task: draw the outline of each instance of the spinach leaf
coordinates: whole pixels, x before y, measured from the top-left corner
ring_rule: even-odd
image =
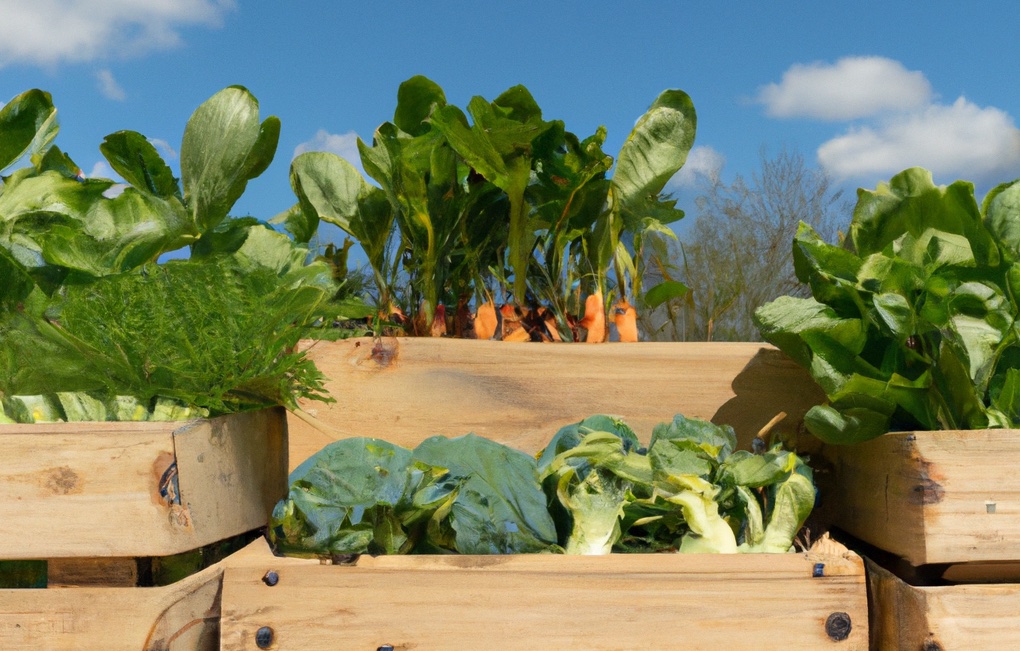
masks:
[[[782,298],[759,308],[754,318],[763,336],[808,369],[828,396],[828,404],[812,407],[804,420],[809,429],[827,443],[844,444],[866,440],[896,429],[963,429],[1018,426],[1015,385],[1020,359],[1017,324],[1019,274],[1016,223],[1020,218],[1017,183],[1005,184],[993,190],[979,208],[972,185],[961,180],[948,186],[935,186],[928,171],[912,167],[871,191],[861,190],[845,248],[826,243],[804,224],[794,238],[793,253],[798,278],[810,286],[813,299]]]

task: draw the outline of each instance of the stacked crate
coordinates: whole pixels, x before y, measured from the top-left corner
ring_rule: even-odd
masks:
[[[218,648],[222,562],[161,587],[140,587],[152,582],[146,574],[187,554],[195,554],[264,527],[274,504],[286,493],[287,439],[285,412],[278,408],[211,419],[172,423],[121,422],[0,425],[0,584],[12,584],[18,569],[39,570],[30,587],[0,589],[0,649],[79,649],[210,650]]]
[[[837,527],[874,548],[875,563],[869,563],[869,581],[874,603],[872,625],[877,649],[953,649],[1014,648],[1020,645],[1020,474],[1015,461],[1020,458],[1020,430],[997,430],[909,432],[888,434],[862,444],[829,448],[824,455],[832,464],[834,490],[827,491],[825,509]]]

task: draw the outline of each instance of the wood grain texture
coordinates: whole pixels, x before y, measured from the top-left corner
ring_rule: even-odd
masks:
[[[824,454],[832,463],[835,489],[823,492],[826,513],[831,514],[832,524],[868,543],[899,556],[916,566],[939,563],[966,563],[1020,560],[1020,476],[1015,463],[1020,457],[1020,430],[974,430],[958,431],[891,433],[856,446],[831,446]]]
[[[67,588],[0,590],[0,649],[15,651],[75,651],[83,649],[146,651],[216,651],[219,647],[220,602],[223,568],[222,562],[170,586],[155,588]]]
[[[258,541],[233,557],[224,575],[220,647],[225,651],[256,649],[255,634],[262,627],[273,629],[273,650],[374,649],[387,644],[398,650],[455,649],[582,649],[589,650],[665,648],[753,650],[833,648],[864,650],[868,645],[867,601],[862,559],[838,546],[837,553],[760,555],[623,554],[597,557],[550,555],[361,557],[355,565],[323,565],[317,560],[274,558],[263,541]],[[826,623],[834,613],[844,613],[851,625],[848,637],[837,643],[828,637]],[[262,580],[271,569],[280,578],[273,587]],[[825,563],[825,577],[812,577],[817,563]]]
[[[182,423],[128,422],[0,425],[0,559],[166,556],[190,550],[263,526],[275,502],[286,494],[287,452],[285,415],[281,408]]]
[[[872,649],[883,650],[914,649],[925,651],[967,649],[1020,649],[1020,584],[968,585],[917,587],[909,585],[888,571],[869,561],[867,565],[871,610]]]
[[[646,441],[655,424],[671,420],[676,413],[733,425],[743,448],[780,411],[788,415],[776,428],[795,434],[807,409],[825,398],[804,370],[771,346],[755,343],[524,344],[437,338],[387,338],[378,350],[372,339],[303,343],[310,356],[329,379],[326,388],[336,403],[304,402],[301,406],[324,425],[325,432],[289,415],[291,469],[332,440],[349,436],[372,436],[410,447],[435,434],[454,436],[474,432],[531,453],[541,449],[559,428],[600,412],[620,416]]]

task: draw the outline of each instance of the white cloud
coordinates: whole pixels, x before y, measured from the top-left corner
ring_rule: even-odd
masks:
[[[191,25],[219,26],[225,13],[235,7],[235,0],[31,0],[0,0],[0,67],[14,63],[21,63],[51,66],[65,62],[80,62],[139,55],[152,50],[174,47],[181,43],[180,28]]]
[[[96,73],[96,77],[99,84],[100,91],[106,98],[117,101],[122,101],[126,98],[126,94],[124,90],[119,84],[109,69],[101,69]]]
[[[820,146],[817,153],[820,164],[833,176],[844,179],[878,175],[886,177],[912,166],[926,167],[937,177],[952,177],[976,181],[1005,181],[1020,176],[1020,132],[1009,115],[994,107],[980,107],[961,97],[951,105],[934,104],[917,111],[902,113],[888,117],[871,126],[858,126]]]
[[[930,84],[922,72],[908,71],[900,62],[878,56],[841,58],[834,64],[823,63],[795,64],[784,73],[780,84],[773,83],[761,88],[756,101],[765,105],[767,114],[773,117],[806,117],[827,120],[849,120],[873,116],[889,111],[914,110],[931,102],[932,92]]]
[[[362,175],[366,176],[361,163],[360,154],[357,147],[358,134],[352,131],[342,134],[333,134],[323,129],[319,129],[311,139],[298,145],[294,151],[294,157],[309,151],[322,151],[331,152],[343,158],[358,170]]]
[[[149,142],[158,150],[165,161],[172,161],[177,160],[179,156],[177,151],[169,144],[169,142],[163,139],[153,138],[148,138]]]
[[[109,165],[104,161],[97,161],[93,166],[90,172],[85,176],[91,178],[119,179],[119,178]]]
[[[725,162],[725,158],[721,153],[709,146],[696,146],[691,149],[684,165],[670,180],[666,186],[666,191],[688,190],[697,188],[699,183],[703,180],[713,183],[717,181]]]
[[[102,194],[107,198],[114,198],[122,193],[128,186],[118,174],[104,161],[97,161],[93,166],[91,170],[85,177],[92,179],[100,178],[113,180],[117,182]]]

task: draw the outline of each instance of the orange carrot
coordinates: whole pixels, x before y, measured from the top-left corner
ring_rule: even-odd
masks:
[[[587,297],[585,304],[585,317],[578,323],[587,330],[586,343],[601,343],[605,341],[607,336],[605,313],[603,306],[603,300],[601,292],[595,292]]]
[[[624,297],[613,306],[613,317],[619,336],[620,342],[638,342],[638,332],[636,320],[636,311]]]
[[[491,300],[478,307],[477,313],[474,318],[474,331],[477,339],[491,339],[496,332],[498,322],[495,305]]]

